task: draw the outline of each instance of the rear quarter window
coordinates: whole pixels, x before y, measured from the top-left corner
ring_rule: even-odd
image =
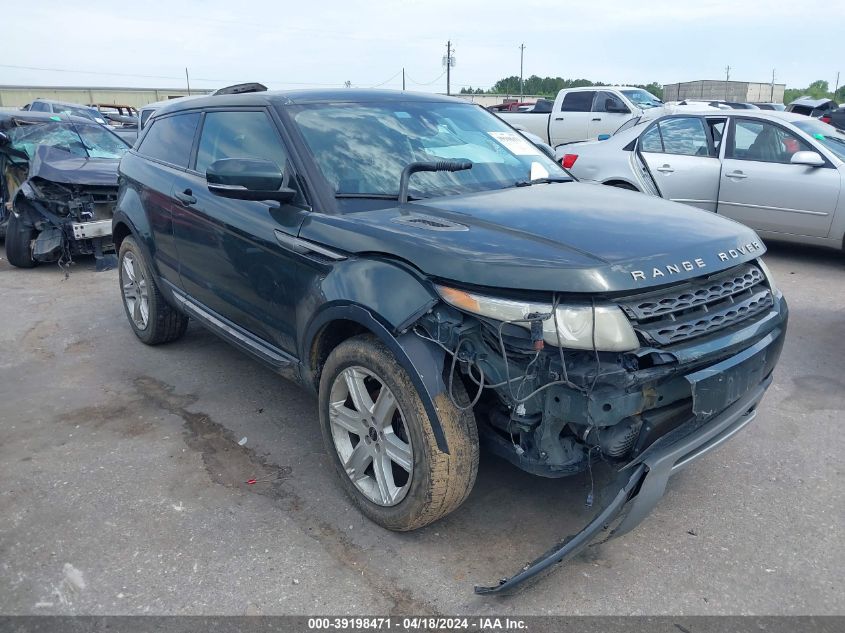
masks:
[[[561,111],[566,112],[591,112],[595,91],[579,91],[567,93],[564,97],[561,107]]]
[[[139,153],[143,156],[183,168],[188,166],[193,143],[200,117],[199,112],[182,113],[152,120],[146,133],[138,149]]]

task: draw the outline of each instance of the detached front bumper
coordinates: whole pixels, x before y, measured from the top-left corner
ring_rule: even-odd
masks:
[[[695,419],[659,438],[636,458],[620,469],[618,479],[611,489],[616,491],[612,499],[583,530],[566,538],[512,576],[493,586],[475,586],[475,594],[508,594],[526,581],[556,565],[570,559],[605,533],[605,540],[624,534],[638,525],[651,511],[663,495],[670,476],[697,458],[728,440],[756,417],[756,408],[772,381],[771,373],[781,351],[785,330],[778,328],[749,348],[726,360],[686,376],[692,389]]]

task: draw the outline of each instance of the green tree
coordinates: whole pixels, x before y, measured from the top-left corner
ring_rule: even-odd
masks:
[[[821,80],[816,80],[810,84],[806,90],[809,95],[817,99],[826,98],[830,97],[829,85],[827,81]]]
[[[663,98],[663,86],[655,81],[645,85],[637,84],[632,84],[636,87],[641,88],[647,91],[662,100]]]

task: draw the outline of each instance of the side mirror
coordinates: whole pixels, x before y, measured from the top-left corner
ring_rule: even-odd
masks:
[[[820,154],[814,151],[798,151],[791,156],[790,163],[793,164],[802,165],[812,167],[820,167],[825,165],[825,161]]]
[[[279,167],[271,161],[259,159],[231,158],[216,161],[207,168],[206,177],[209,191],[218,196],[235,199],[262,201],[269,200],[288,202],[296,196],[295,190],[283,187],[284,177]]]
[[[623,114],[630,113],[630,111],[627,107],[613,99],[609,98],[605,100],[605,111],[608,113],[616,113]]]

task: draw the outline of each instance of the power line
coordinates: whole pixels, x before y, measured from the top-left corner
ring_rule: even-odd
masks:
[[[403,68],[386,80],[377,84],[370,86],[370,88],[376,88],[384,85],[388,83],[404,72],[404,68]]]
[[[418,82],[414,80],[406,72],[406,76],[409,81],[417,85],[429,85],[433,84],[442,78],[446,73],[445,69],[443,72],[434,79],[428,82]]]

